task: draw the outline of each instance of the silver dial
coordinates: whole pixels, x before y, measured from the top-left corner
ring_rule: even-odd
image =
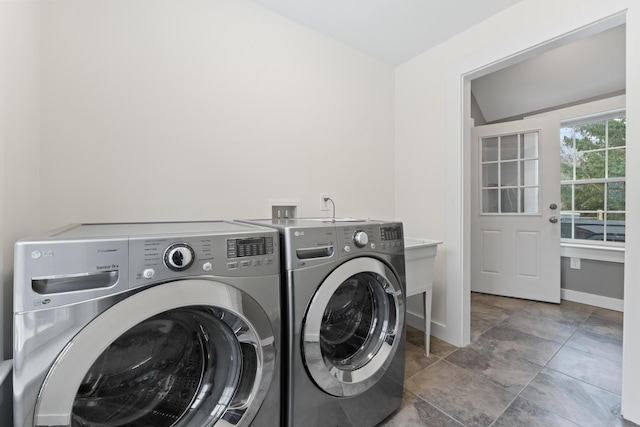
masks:
[[[164,264],[170,269],[174,271],[182,271],[188,268],[193,264],[195,256],[193,249],[185,243],[177,243],[170,246],[165,250],[164,257]]]
[[[357,246],[361,248],[365,246],[368,242],[368,236],[366,232],[361,230],[355,232],[353,238],[354,242]]]

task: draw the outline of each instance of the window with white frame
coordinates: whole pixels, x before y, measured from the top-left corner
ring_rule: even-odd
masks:
[[[539,212],[538,196],[539,192],[539,178],[538,174],[539,156],[539,136],[537,131],[488,137],[481,139],[481,176],[482,214],[535,214]]]
[[[561,197],[562,201],[561,224],[561,238],[595,242],[617,242],[621,245],[625,240],[625,204],[626,120],[624,111],[617,111],[590,118],[563,122],[561,128]]]

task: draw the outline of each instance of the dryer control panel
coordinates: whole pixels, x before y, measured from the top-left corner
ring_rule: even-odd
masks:
[[[389,223],[381,224],[372,222],[357,224],[336,226],[337,233],[339,241],[338,247],[340,256],[352,255],[360,252],[371,251],[390,254],[403,252],[404,247],[402,223]]]
[[[130,287],[142,286],[151,282],[204,275],[224,277],[253,277],[279,274],[278,266],[277,235],[268,232],[256,234],[225,235],[173,236],[149,238],[132,238],[129,243],[130,267]]]

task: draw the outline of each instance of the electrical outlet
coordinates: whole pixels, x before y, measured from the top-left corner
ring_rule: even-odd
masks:
[[[330,198],[330,195],[327,193],[321,193],[320,198],[320,210],[323,211],[329,211],[330,207],[329,204],[331,203],[326,199]]]
[[[581,269],[581,259],[579,258],[570,257],[570,268],[573,269]]]

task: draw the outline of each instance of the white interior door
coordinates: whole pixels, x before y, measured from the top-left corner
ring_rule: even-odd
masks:
[[[560,216],[559,119],[547,116],[538,118],[476,127],[472,129],[471,166],[472,183],[471,188],[471,289],[478,292],[559,303],[560,299]]]

